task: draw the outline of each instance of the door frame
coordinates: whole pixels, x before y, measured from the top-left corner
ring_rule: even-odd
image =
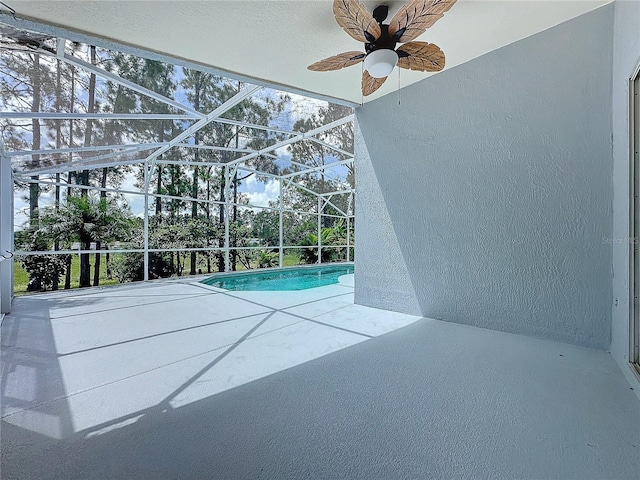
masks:
[[[629,138],[630,180],[630,232],[629,253],[630,267],[629,336],[629,362],[640,379],[640,152],[640,60],[629,80]]]

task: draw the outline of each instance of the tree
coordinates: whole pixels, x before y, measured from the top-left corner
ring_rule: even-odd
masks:
[[[40,112],[44,106],[49,104],[53,95],[53,83],[51,79],[52,70],[49,61],[43,61],[40,54],[21,51],[6,51],[2,49],[0,59],[0,99],[4,108],[9,110],[20,111]],[[31,150],[37,151],[41,150],[42,136],[42,127],[40,119],[33,117],[29,123],[17,122],[18,123],[3,122],[3,139],[9,147],[23,149],[28,145]],[[39,215],[38,208],[40,192],[39,179],[39,175],[34,175],[29,186],[29,228],[33,231],[38,229]],[[29,160],[25,162],[28,169],[36,169],[43,166],[43,160],[40,154],[34,152]]]
[[[91,285],[89,257],[89,253],[80,253],[80,270],[79,287],[87,287]],[[87,113],[95,113],[95,105],[96,75],[92,72],[90,76],[88,91]],[[92,144],[93,120],[87,118],[84,134],[84,138],[83,147],[90,147]],[[89,170],[87,169],[81,172],[79,179],[82,186],[89,186]],[[91,64],[96,64],[96,50],[95,46],[90,46],[90,58]],[[88,197],[88,189],[81,189],[80,193],[82,198]],[[80,240],[83,246],[85,242],[83,238],[81,235]],[[88,251],[91,240],[86,242]],[[67,202],[70,202],[68,197]]]
[[[187,100],[191,102],[195,110],[200,111],[204,99],[211,94],[210,91],[215,87],[211,80],[212,75],[195,70],[185,69],[185,77],[182,82],[182,85],[188,88],[187,93]],[[199,192],[199,166],[194,164],[193,168],[191,197],[197,200]],[[201,150],[198,147],[200,144],[201,131],[196,131],[194,135],[194,146],[196,147],[193,151],[195,163],[200,161]],[[190,257],[190,275],[196,275],[197,252],[191,250]],[[192,222],[196,222],[198,215],[198,201],[193,199],[192,204],[191,218]]]
[[[173,97],[177,88],[176,69],[174,65],[158,61],[146,59],[123,53],[110,53],[111,57],[105,68],[123,78],[169,98]],[[160,120],[109,121],[105,132],[107,144],[116,144],[123,142],[143,143],[147,142],[162,143],[179,133],[183,127],[178,121],[164,119]],[[102,106],[105,112],[126,113],[156,113],[161,114],[178,113],[176,108],[150,97],[124,87],[114,82],[106,82],[106,105]],[[188,190],[188,181],[184,173],[185,169],[179,165],[165,165],[156,162],[155,168],[151,169],[148,188],[151,193],[180,196]],[[158,236],[153,233],[165,220],[165,214],[168,210],[170,224],[174,224],[185,202],[174,199],[168,200],[155,196],[155,217],[150,218],[150,226],[152,230],[150,237],[150,245],[153,249],[164,245],[156,243]],[[146,188],[143,168],[136,171],[137,187]],[[171,149],[171,158],[180,159],[180,149]],[[112,168],[108,172],[113,175],[121,171],[126,172],[126,167]],[[173,269],[175,253],[166,254]],[[163,154],[156,159],[162,162]],[[141,154],[146,156],[148,151]]]
[[[44,234],[55,241],[68,242],[79,241],[82,250],[90,250],[92,242],[106,242],[114,240],[127,240],[132,232],[134,223],[129,208],[118,203],[115,199],[102,197],[92,194],[81,196],[69,196],[60,205],[58,210],[48,209],[41,219],[41,229]],[[80,287],[90,285],[80,283]],[[83,272],[81,270],[80,279],[82,279]]]
[[[112,271],[114,275],[120,283],[139,281],[144,280],[144,254],[136,252],[134,253],[125,253],[117,254],[112,262]],[[166,253],[156,252],[150,252],[148,269],[150,278],[154,279],[170,277],[174,273],[168,260],[170,256]],[[134,218],[132,224],[130,247],[137,249],[143,249],[143,224],[141,219]]]
[[[292,144],[287,148],[294,161],[313,167],[325,167],[333,162],[346,159],[346,155],[341,151],[353,153],[353,124],[348,122],[328,130],[316,136],[322,143],[305,140]],[[343,181],[330,177],[324,168],[300,176],[297,181],[310,190],[319,193],[326,193],[354,187],[354,172],[352,163],[347,163],[343,168],[347,170]],[[298,131],[305,132],[327,125],[352,113],[352,109],[334,104],[329,104],[325,107],[321,107],[316,114],[301,119],[295,122],[293,129]],[[294,194],[298,197],[299,209],[310,211],[316,207],[312,204],[317,202],[316,196],[298,189]],[[323,227],[329,227],[331,222],[329,217],[324,216],[322,220]],[[346,200],[342,200],[343,205],[336,205],[346,212],[347,208]],[[325,211],[324,213],[338,214],[338,211]],[[336,198],[333,203],[341,203]],[[339,149],[330,148],[329,145]]]
[[[263,209],[256,214],[251,223],[252,225],[252,231],[251,233],[253,237],[261,239],[265,246],[274,246],[279,245],[279,213],[277,210]],[[277,206],[273,201],[270,206]]]
[[[197,162],[205,160],[227,163],[236,159],[243,155],[242,149],[261,149],[280,140],[283,135],[266,130],[219,122],[212,122],[194,135],[193,145],[205,144],[223,147],[222,151],[210,151],[197,148],[189,149],[190,156]],[[239,190],[240,184],[255,173],[240,174],[236,171],[230,179],[226,178],[224,169],[206,171],[196,165],[193,169],[191,194],[192,198],[197,198],[201,191],[199,184],[200,180],[206,181],[207,200],[217,197],[219,202],[218,223],[221,231],[226,221],[225,216],[229,214],[229,224],[233,225],[239,222],[238,204],[243,202]],[[210,112],[241,91],[242,83],[184,68],[183,72],[185,77],[181,84],[187,91],[186,95],[193,107],[204,112]],[[272,92],[268,95],[248,98],[225,113],[226,119],[266,126],[283,111],[289,97]],[[247,235],[249,231],[236,228],[230,230],[231,270],[236,270],[238,257],[237,247],[245,241],[241,235]],[[266,156],[257,156],[247,160],[248,164],[255,169],[271,173],[280,173],[279,167]],[[193,201],[191,214],[194,219],[203,208],[199,202]],[[218,270],[225,271],[224,255],[218,254]],[[204,209],[208,221],[213,221],[210,211],[210,203]],[[191,272],[195,273],[195,252],[192,252]],[[218,248],[223,246],[224,236],[218,236]],[[232,205],[230,212],[226,211],[227,199]],[[206,238],[205,242],[208,247],[211,243],[211,238]],[[206,268],[210,271],[210,259]],[[227,189],[230,198],[226,199]]]

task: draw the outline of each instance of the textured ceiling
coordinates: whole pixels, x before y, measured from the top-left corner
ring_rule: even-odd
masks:
[[[346,51],[363,49],[361,44],[349,37],[334,21],[331,1],[284,0],[264,1],[180,1],[118,1],[104,0],[64,1],[6,0],[18,16],[144,49],[300,91],[357,103],[362,103],[360,88],[361,65],[334,72],[310,72],[305,67],[320,59]],[[458,0],[451,10],[418,40],[438,44],[446,54],[446,68],[450,68],[596,8],[612,0],[521,0]],[[370,100],[422,79],[430,74],[402,70],[398,79],[397,68],[382,88],[365,100]],[[378,4],[390,5],[390,17],[405,1],[363,1],[370,11]]]

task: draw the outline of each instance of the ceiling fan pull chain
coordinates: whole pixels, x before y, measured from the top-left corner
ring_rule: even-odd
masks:
[[[360,106],[363,107],[364,103],[364,92],[362,88],[361,89],[361,102]],[[364,67],[364,63],[361,63],[361,70],[362,70],[361,74],[361,78],[363,78],[365,69]]]
[[[402,104],[401,103],[401,95],[400,91],[401,87],[400,76],[400,68],[398,68],[398,89],[397,93],[398,99],[398,105]]]

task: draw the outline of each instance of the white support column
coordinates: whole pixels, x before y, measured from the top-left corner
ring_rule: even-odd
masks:
[[[279,267],[282,268],[283,266],[284,249],[283,248],[284,239],[283,230],[283,220],[284,198],[284,188],[283,179],[279,177]]]
[[[150,172],[149,166],[146,162],[143,166],[144,170],[144,236],[143,240],[144,244],[144,281],[149,281],[149,217],[148,213],[149,207],[149,194]]]
[[[349,196],[348,201],[346,221],[346,246],[347,244],[346,260],[347,262],[351,261],[350,258],[350,243],[351,217],[353,197],[353,191]]]
[[[321,262],[321,256],[322,250],[321,237],[322,229],[321,216],[324,205],[323,204],[323,200],[321,196],[317,196],[318,204],[317,210],[318,208],[317,231],[317,238],[318,258],[317,263],[320,264]]]
[[[347,217],[347,221],[346,226],[347,230],[346,235],[346,243],[347,247],[346,256],[346,261],[349,262],[350,260],[350,217]]]
[[[0,313],[9,313],[11,310],[11,305],[13,294],[13,258],[7,258],[13,250],[13,182],[10,158],[6,154],[0,138],[0,256],[0,297]]]
[[[224,209],[225,219],[225,242],[224,246],[225,256],[225,272],[230,272],[230,254],[229,250],[230,244],[230,224],[229,220],[230,212],[230,173],[231,173],[228,165],[226,165],[224,170],[225,180],[225,205]]]

